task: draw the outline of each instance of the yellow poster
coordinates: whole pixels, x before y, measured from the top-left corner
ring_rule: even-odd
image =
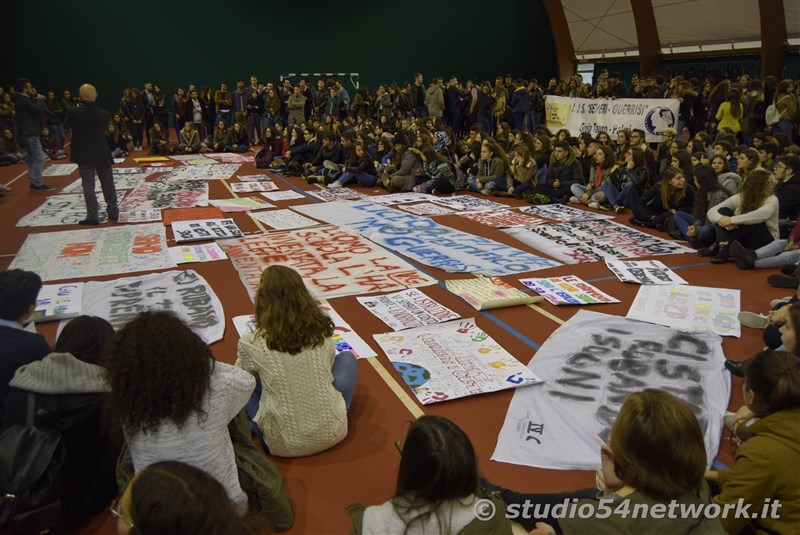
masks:
[[[571,109],[571,105],[568,103],[550,102],[546,102],[545,105],[546,123],[548,127],[566,128],[570,114]]]

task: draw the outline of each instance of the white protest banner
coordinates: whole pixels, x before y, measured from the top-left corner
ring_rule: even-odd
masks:
[[[164,209],[169,208],[188,208],[194,206],[208,206],[208,186],[207,182],[191,181],[183,181],[165,182],[160,180],[156,182],[146,182],[130,192],[123,203],[119,205],[120,211]]]
[[[416,227],[411,229],[403,225],[383,225],[363,233],[365,237],[380,245],[397,251],[410,259],[450,272],[465,272],[490,276],[500,276],[544,269],[561,265],[555,261],[540,257],[487,238],[474,235],[441,225],[430,219],[424,219],[430,222],[430,226],[426,228]]]
[[[31,321],[36,322],[41,322],[65,319],[81,315],[84,283],[80,282],[71,282],[71,283],[52,285],[43,285],[37,297],[36,303],[36,307],[31,317]]]
[[[299,272],[309,290],[319,299],[343,296],[403,290],[409,288],[436,284],[435,280],[422,273],[400,258],[343,227],[326,226],[301,230],[280,231],[219,242],[239,273],[241,280],[252,296],[258,287],[262,272],[270,264],[282,264],[291,267]]]
[[[137,174],[143,172],[140,167],[126,167],[124,168],[112,168],[112,174]],[[161,172],[161,170],[157,170],[153,172]]]
[[[182,162],[196,160],[204,159],[206,156],[199,154],[182,154],[178,155],[172,155],[168,157],[173,160]]]
[[[140,186],[151,173],[131,173],[127,174],[114,175],[114,184],[116,190],[124,190],[133,189]],[[64,194],[83,194],[82,179],[78,179],[57,193]],[[102,190],[99,179],[95,176],[95,192],[99,194]]]
[[[259,192],[278,191],[278,187],[274,182],[268,181],[261,181],[259,182],[235,182],[230,184],[232,191],[236,193]]]
[[[274,191],[261,193],[262,196],[271,201],[278,201],[300,199],[306,199],[305,195],[295,191],[289,190],[283,191]]]
[[[175,181],[190,181],[223,180],[228,179],[239,169],[239,164],[223,164],[203,165],[196,165],[197,160],[193,160],[185,163],[194,165],[188,165],[176,168],[162,178],[162,180]]]
[[[613,100],[576,98],[548,95],[545,104],[545,117],[548,128],[566,129],[576,136],[581,133],[589,133],[595,139],[600,132],[606,132],[615,140],[620,130],[642,129],[645,133],[645,140],[649,143],[662,142],[665,128],[676,128],[680,101],[676,99],[617,99]]]
[[[458,279],[445,281],[445,285],[450,292],[454,293],[478,310],[485,310],[531,304],[540,302],[543,298],[524,293],[505,282],[498,277],[487,278],[483,277],[469,279]]]
[[[404,205],[398,206],[399,209],[421,216],[432,216],[456,214],[458,211],[433,203],[426,202],[413,205]]]
[[[249,182],[268,181],[272,181],[273,179],[272,177],[264,174],[259,174],[255,175],[237,175],[237,178],[242,182]]]
[[[213,199],[209,200],[209,204],[218,208],[224,212],[243,212],[258,209],[264,209],[275,208],[275,205],[257,200],[249,197],[244,197],[240,198],[220,199]]]
[[[232,317],[232,321],[237,332],[240,337],[253,332],[257,330],[255,315],[244,315],[240,316]]]
[[[628,258],[694,252],[694,249],[625,226],[611,221],[584,221],[549,225],[540,225],[535,227],[506,229],[503,231],[533,248],[568,264],[592,262],[607,258]]]
[[[554,220],[560,222],[567,222],[614,219],[612,215],[596,213],[566,205],[558,204],[550,204],[548,205],[539,205],[520,207],[521,211],[529,214]]]
[[[460,195],[451,197],[433,197],[429,199],[433,202],[448,207],[458,211],[481,211],[507,208],[506,205],[483,198],[476,197],[469,195]]]
[[[357,297],[357,301],[378,318],[395,331],[419,327],[426,325],[445,322],[458,319],[460,315],[445,307],[417,289],[411,289],[395,293],[377,296]]]
[[[722,427],[721,422],[729,402],[730,378],[723,365],[725,359],[719,336],[712,333],[688,333],[582,309],[549,337],[530,362],[529,368],[546,383],[514,393],[492,460],[520,465],[567,470],[594,470],[600,466],[600,446],[608,440],[611,427],[627,395],[649,388],[666,390],[687,403],[697,417],[704,434],[708,465],[713,461],[719,448]]]
[[[213,261],[217,260],[228,259],[225,253],[216,242],[212,243],[171,247],[168,250],[169,255],[176,264]]]
[[[375,339],[404,381],[423,405],[529,385],[539,382],[537,376],[505,350],[475,324],[474,319],[470,318],[441,324],[431,325],[403,331],[374,335]]]
[[[225,326],[225,318],[222,304],[207,281],[193,270],[170,271],[137,277],[122,278],[106,282],[89,282],[85,284],[83,307],[84,314],[105,318],[118,330],[143,311],[171,311],[208,344],[219,340],[223,337]]]
[[[378,356],[373,350],[329,304],[320,304],[321,310],[330,317],[334,325],[334,332],[332,338],[335,350],[338,353],[345,351],[350,351],[354,353],[357,358],[366,358]]]
[[[272,228],[278,230],[287,230],[321,225],[320,223],[311,219],[307,218],[288,209],[275,210],[256,212],[252,212],[248,215]]]
[[[226,239],[243,237],[244,236],[236,224],[232,219],[211,219],[208,220],[173,221],[172,226],[173,235],[177,244],[178,243],[190,241]]]
[[[216,160],[203,157],[194,159],[183,161],[183,165],[196,166],[216,165],[218,163]]]
[[[17,268],[35,272],[46,281],[71,279],[172,268],[177,267],[168,256],[164,226],[158,223],[130,225],[29,235],[8,269]]]
[[[341,189],[325,190],[310,190],[305,193],[325,202],[329,202],[343,200],[356,200],[369,199],[370,197],[354,190],[349,188],[339,188]]]
[[[75,195],[59,195],[48,197],[42,205],[30,213],[22,217],[17,223],[17,227],[52,226],[61,225],[75,225],[80,221],[86,219],[87,214],[85,201],[83,195],[73,194]],[[102,195],[97,195],[99,207],[98,214],[98,219],[102,224],[108,220],[106,211],[107,207]],[[117,191],[118,202],[125,198],[125,192]]]
[[[581,305],[615,303],[621,302],[603,292],[594,286],[575,276],[569,275],[567,276],[538,279],[531,278],[519,280],[526,286],[536,292],[549,302],[555,305]]]
[[[665,285],[688,284],[685,280],[680,277],[673,271],[660,261],[653,260],[637,261],[607,260],[606,265],[621,282],[626,282],[647,285]]]
[[[67,163],[65,164],[52,164],[44,168],[42,172],[43,177],[63,176],[67,176],[78,170],[78,165],[73,163]]]
[[[161,210],[132,210],[134,211],[119,212],[118,223],[138,223],[158,221],[162,221],[162,214]]]
[[[457,215],[485,225],[495,228],[529,227],[546,223],[546,220],[523,213],[508,209],[501,209],[472,212],[462,212]]]
[[[253,162],[254,160],[253,156],[242,154],[229,152],[227,153],[208,153],[204,154],[205,157],[214,159],[226,163],[246,163]]]
[[[641,286],[626,316],[627,318],[669,326],[674,328],[695,331],[712,331],[722,336],[741,337],[741,327],[737,317],[740,310],[740,290],[734,289],[674,285],[670,286]]]
[[[336,225],[344,225],[360,233],[367,231],[385,224],[393,224],[406,227],[409,231],[419,227],[430,227],[436,225],[432,220],[414,215],[392,208],[379,205],[363,200],[353,200],[351,201],[334,201],[325,203],[309,204],[291,207],[296,211],[319,220]],[[330,192],[343,191],[334,189]]]
[[[125,159],[126,158],[114,158],[113,161],[114,164],[120,164],[124,163]]]
[[[369,201],[378,204],[385,206],[417,202],[430,200],[431,196],[427,194],[414,192],[405,192],[403,193],[397,193],[393,194],[372,196],[368,197]]]

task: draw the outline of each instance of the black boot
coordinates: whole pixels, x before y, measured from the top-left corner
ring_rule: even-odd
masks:
[[[727,262],[731,260],[729,252],[729,243],[720,243],[716,255],[710,259],[710,262],[714,264],[719,264]]]
[[[697,251],[698,256],[708,257],[712,257],[716,255],[719,247],[718,244],[715,243]]]

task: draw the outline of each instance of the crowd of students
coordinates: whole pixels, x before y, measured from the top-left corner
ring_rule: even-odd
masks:
[[[723,80],[706,90],[706,80],[638,78],[630,92],[613,72],[588,88],[575,78],[564,84],[552,81],[544,91],[534,82],[499,78],[494,84],[435,80],[426,88],[419,74],[413,84],[380,86],[374,94],[360,89],[352,101],[340,82],[320,80],[315,91],[307,81],[261,86],[253,76],[249,87],[178,91],[170,102],[157,83],[127,91],[109,126],[109,150],[121,156],[147,142],[153,153],[248,150],[251,141],[261,144],[255,163],[337,188],[354,183],[397,191],[450,193],[462,187],[483,195],[524,197],[532,202],[584,203],[593,208],[632,213],[631,222],[687,240],[715,264],[732,260],[745,270],[775,255],[795,268],[800,220],[800,151],[790,138],[797,121],[794,83],[778,83],[771,98],[790,127],[761,124],[750,110],[763,100],[741,98],[742,91],[759,91],[758,80]],[[278,470],[262,453],[285,457],[309,456],[334,446],[347,436],[357,368],[352,353],[336,354],[331,342],[332,324],[292,269],[273,265],[263,272],[255,302],[255,331],[240,338],[236,366],[216,362],[210,349],[179,318],[164,312],[142,312],[117,332],[101,318],[79,317],[71,321],[52,350],[42,337],[21,329],[33,311],[42,280],[33,273],[15,270],[0,271],[0,411],[4,431],[23,424],[35,406],[36,424],[60,430],[66,455],[61,527],[72,526],[93,515],[123,491],[111,508],[120,533],[257,533],[289,529],[294,517]],[[742,375],[746,407],[735,414],[735,422],[747,421],[748,434],[730,470],[708,472],[702,431],[690,408],[669,393],[649,390],[628,397],[600,454],[600,488],[559,495],[522,495],[482,480],[470,439],[450,420],[429,415],[416,420],[398,446],[400,460],[395,497],[382,505],[350,507],[354,533],[509,533],[510,521],[499,514],[488,524],[474,518],[477,500],[488,499],[503,511],[506,503],[553,503],[566,497],[593,502],[609,497],[614,503],[752,504],[759,508],[767,498],[782,502],[781,516],[750,519],[750,526],[766,532],[787,532],[800,523],[796,468],[800,451],[800,368],[793,327],[800,324],[800,305],[790,302],[771,327],[781,330],[783,347],[773,346],[734,370]],[[664,143],[652,147],[642,130],[574,136],[567,129],[552,133],[539,121],[546,94],[591,97],[681,97],[679,128],[666,130]],[[547,519],[522,524],[533,533],[572,533],[625,531],[687,533],[739,533],[749,520],[728,519]],[[179,145],[171,147],[167,124],[172,110]],[[13,129],[6,123],[3,138],[13,140]],[[64,132],[43,123],[58,139]]]

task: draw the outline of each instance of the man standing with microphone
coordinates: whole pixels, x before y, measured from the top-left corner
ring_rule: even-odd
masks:
[[[97,92],[95,87],[89,84],[83,84],[78,91],[83,104],[82,106],[69,108],[64,125],[72,130],[71,148],[71,162],[78,164],[87,211],[87,217],[78,224],[85,225],[99,225],[98,203],[95,193],[95,172],[99,179],[106,204],[109,219],[116,220],[118,216],[117,198],[111,165],[113,160],[105,138],[110,119],[109,112],[96,106]]]

